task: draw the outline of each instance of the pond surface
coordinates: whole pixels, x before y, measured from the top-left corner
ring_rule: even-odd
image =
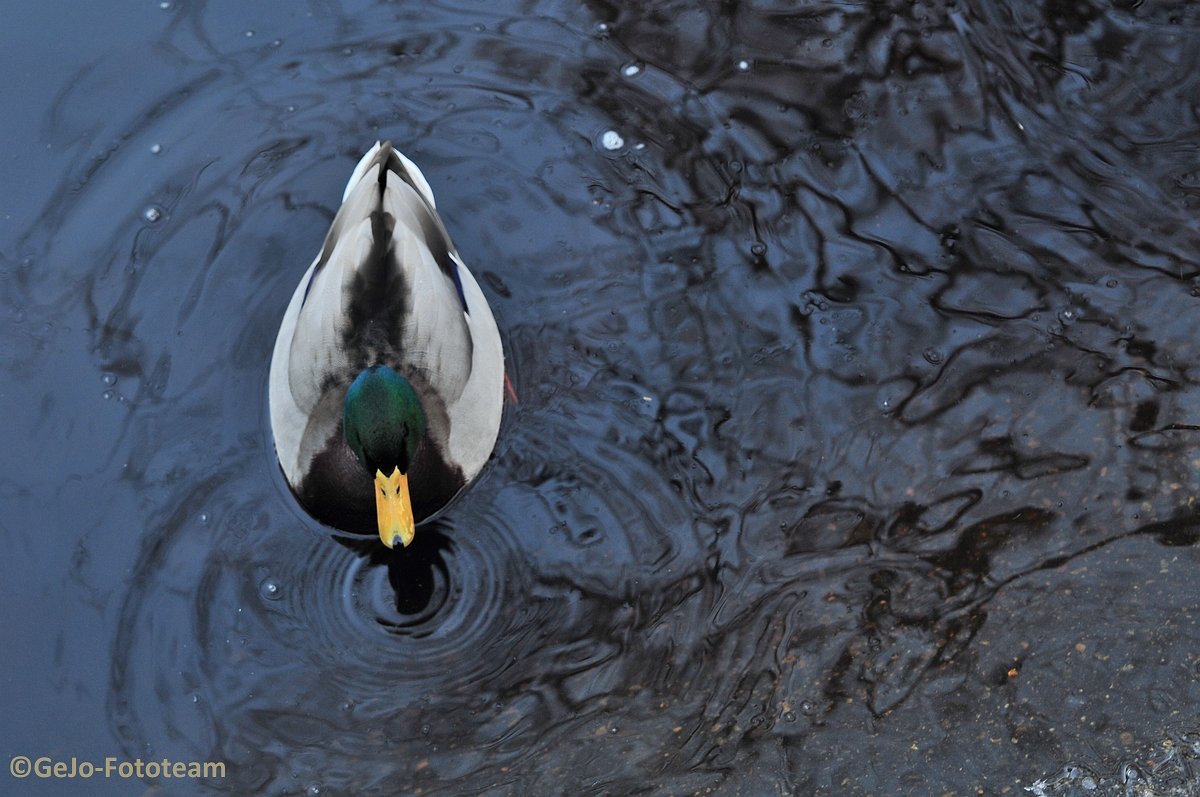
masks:
[[[649,794],[1194,794],[1200,792],[1200,548],[1200,260],[1200,9],[1182,2],[611,3],[607,2],[52,2],[24,5],[5,19],[0,221],[0,515],[5,755],[227,762],[224,779],[8,781],[2,793],[127,795],[155,784],[166,794]],[[449,229],[496,311],[515,388],[495,456],[478,482],[407,550],[391,553],[322,528],[299,509],[277,470],[266,412],[267,366],[283,309],[320,244],[354,163],[377,138],[392,139],[425,170]]]

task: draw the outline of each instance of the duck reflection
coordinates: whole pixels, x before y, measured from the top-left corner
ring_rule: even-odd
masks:
[[[357,555],[368,560],[368,567],[386,567],[389,581],[394,593],[394,606],[399,615],[409,617],[427,613],[436,592],[444,592],[449,583],[449,571],[444,557],[454,548],[447,533],[449,525],[439,519],[421,526],[420,531],[409,546],[389,549],[381,545],[375,536],[354,539],[341,536],[332,536],[334,540]]]

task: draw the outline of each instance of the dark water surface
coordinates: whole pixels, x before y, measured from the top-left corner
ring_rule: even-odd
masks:
[[[634,3],[57,2],[11,8],[5,19],[0,221],[0,526],[3,635],[3,755],[225,761],[226,778],[148,782],[3,780],[2,794],[364,794],[1192,794],[1200,792],[1200,509],[1200,223],[1200,12],[1194,4],[1147,2]],[[516,392],[493,462],[473,489],[399,557],[334,537],[297,508],[274,463],[265,405],[270,350],[286,301],[320,244],[354,162],[376,138],[392,138],[425,170],[457,245],[483,285],[504,333]]]

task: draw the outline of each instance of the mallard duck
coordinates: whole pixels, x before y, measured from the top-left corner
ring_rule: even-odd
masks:
[[[378,533],[385,547],[410,544],[417,525],[448,504],[481,470],[493,451],[500,424],[505,383],[503,351],[497,325],[481,289],[462,261],[436,211],[434,196],[422,172],[387,141],[371,148],[356,166],[323,246],[296,289],[283,318],[272,356],[269,386],[270,415],[277,456],[286,480],[304,508],[320,522],[351,532]]]

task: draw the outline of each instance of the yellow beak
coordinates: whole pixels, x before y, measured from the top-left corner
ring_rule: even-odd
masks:
[[[377,515],[379,534],[383,544],[392,549],[398,542],[407,547],[412,541],[415,535],[415,527],[408,485],[407,475],[400,472],[397,466],[390,476],[385,476],[382,471],[377,469],[375,479]]]

